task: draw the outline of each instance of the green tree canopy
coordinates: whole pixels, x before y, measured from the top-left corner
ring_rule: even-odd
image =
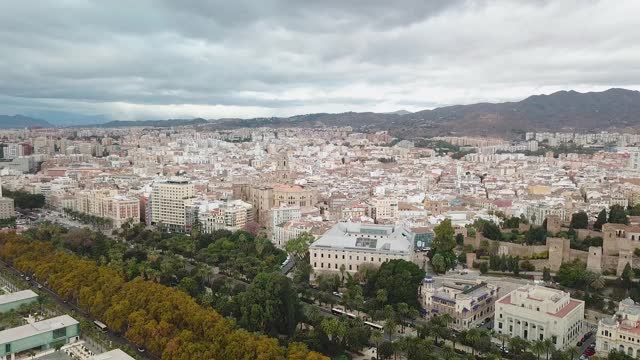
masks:
[[[607,222],[607,214],[606,209],[602,209],[599,213],[597,217],[596,221],[593,226],[595,230],[601,230],[603,225]]]
[[[236,301],[239,307],[240,317],[239,321],[240,325],[250,330],[273,334],[278,333],[292,335],[301,316],[301,310],[299,300],[296,292],[290,279],[278,272],[271,273],[259,273],[254,279],[246,291],[238,295]]]
[[[451,219],[446,219],[434,228],[435,237],[432,243],[432,248],[437,252],[443,252],[450,251],[455,248],[456,244],[454,236],[455,233],[451,223]]]
[[[586,229],[588,226],[588,215],[583,211],[579,211],[579,212],[572,214],[571,220],[570,223],[570,227],[574,229]]]
[[[619,205],[615,204],[610,207],[608,222],[610,223],[623,224],[629,224],[629,219],[626,213],[624,208]]]
[[[387,303],[393,305],[404,302],[411,306],[418,307],[418,288],[426,273],[414,263],[399,259],[384,262],[379,269],[369,280],[366,286],[366,294],[371,297],[375,295],[378,290],[384,289],[387,293]]]

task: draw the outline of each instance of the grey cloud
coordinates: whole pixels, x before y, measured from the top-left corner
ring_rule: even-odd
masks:
[[[539,89],[552,91],[567,88],[585,89],[617,86],[640,87],[640,38],[634,15],[640,11],[640,4],[632,0],[609,2],[592,0],[526,1],[436,1],[330,0],[321,2],[288,0],[236,1],[176,0],[48,1],[0,2],[0,113],[33,107],[65,111],[100,111],[116,117],[124,103],[136,108],[132,118],[160,114],[172,105],[189,104],[189,115],[215,117],[228,114],[219,108],[244,116],[320,111],[421,109],[425,107],[477,101],[516,99]]]

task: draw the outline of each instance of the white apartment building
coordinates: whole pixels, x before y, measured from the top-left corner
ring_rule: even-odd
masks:
[[[111,220],[113,228],[118,228],[127,221],[134,223],[140,223],[140,203],[139,199],[120,194],[115,190],[94,190],[92,191],[83,191],[76,194],[71,207],[72,210]],[[60,201],[61,204],[70,204],[70,201]]]
[[[2,184],[0,180],[0,219],[7,219],[16,217],[15,206],[14,199],[8,198],[3,197],[2,190]]]
[[[270,226],[271,230],[275,229],[275,227],[284,223],[292,220],[296,220],[300,219],[302,215],[301,208],[298,206],[293,206],[282,204],[281,206],[272,208],[270,212],[271,217]]]
[[[379,225],[359,223],[341,222],[332,227],[310,246],[310,263],[316,273],[329,272],[338,272],[342,264],[347,271],[353,273],[359,270],[360,265],[367,264],[379,265],[387,261],[395,259],[401,259],[412,262],[414,251],[414,234],[404,227],[393,225]]]
[[[397,199],[389,198],[374,198],[369,202],[370,206],[370,213],[372,218],[376,221],[393,220],[397,219],[398,215],[398,207],[399,203]]]
[[[629,148],[629,155],[630,155],[628,167],[633,170],[637,170],[640,169],[640,148],[635,147],[633,148]]]
[[[439,287],[434,287],[434,279],[428,275],[424,280],[420,290],[420,296],[423,308],[427,311],[426,317],[448,314],[454,319],[450,326],[458,331],[467,330],[473,328],[489,319],[493,318],[494,314],[494,307],[498,294],[499,289],[496,285],[483,282],[479,280],[475,281],[467,280],[457,280],[453,282],[445,282]]]
[[[190,205],[195,195],[195,186],[186,179],[177,177],[161,182],[155,182],[152,187],[152,191],[150,199],[151,219],[151,224],[156,226],[160,225],[169,231],[185,232],[186,223],[186,214],[185,210],[186,206]]]
[[[241,200],[217,201],[195,201],[186,207],[187,219],[187,227],[191,226],[195,220],[195,215],[197,212],[199,221],[202,225],[202,231],[206,233],[211,233],[217,230],[224,230],[235,231],[243,229],[246,224],[253,221],[253,206]]]
[[[605,357],[612,350],[619,350],[634,358],[640,358],[640,304],[635,303],[632,299],[628,298],[619,302],[618,311],[612,317],[601,319],[598,324],[598,329],[596,337],[596,351],[597,355]]]
[[[521,338],[528,341],[552,339],[557,349],[562,350],[570,346],[574,346],[584,332],[584,301],[572,299],[569,293],[558,290],[535,285],[525,285],[500,298],[497,302],[495,307],[494,328],[495,332]]]

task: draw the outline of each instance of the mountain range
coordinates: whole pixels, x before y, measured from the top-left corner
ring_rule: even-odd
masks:
[[[403,110],[389,113],[359,112],[306,114],[289,117],[277,117],[244,119],[234,118],[207,120],[201,118],[140,121],[111,121],[95,124],[102,119],[92,118],[92,124],[86,123],[82,125],[107,127],[144,126],[154,127],[191,125],[217,129],[230,129],[242,127],[301,127],[350,126],[359,131],[374,131],[385,130],[396,136],[407,138],[441,135],[497,136],[510,137],[525,131],[576,131],[629,130],[640,129],[640,91],[613,88],[605,91],[581,93],[574,91],[561,91],[546,95],[535,95],[518,102],[488,103],[448,106],[411,113]],[[0,116],[0,128],[36,126],[49,127],[53,125],[62,126],[78,126],[79,118],[72,122],[62,123],[59,117],[48,122],[44,120],[19,115],[13,116]]]
[[[12,115],[14,116],[6,115],[0,115],[0,128],[8,129],[13,128],[39,127],[46,128],[50,128],[55,126],[44,120],[30,117],[22,115]]]

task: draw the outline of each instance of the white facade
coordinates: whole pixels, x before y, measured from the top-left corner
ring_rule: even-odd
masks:
[[[292,220],[297,220],[301,218],[301,208],[298,206],[289,206],[284,204],[279,207],[271,208],[271,222],[270,220],[271,229],[275,229],[279,225]]]
[[[310,262],[315,272],[338,272],[342,264],[349,273],[357,272],[362,264],[380,265],[384,262],[395,259],[402,259],[408,261],[413,261],[414,235],[404,227],[392,225],[379,225],[343,222],[336,224],[310,246]]]
[[[596,340],[596,351],[598,355],[605,357],[612,350],[618,350],[625,353],[630,356],[636,358],[640,357],[640,304],[636,304],[632,299],[628,298],[619,303],[618,311],[612,317],[601,319],[598,324],[598,328]]]
[[[570,294],[562,291],[535,285],[525,285],[500,298],[495,305],[494,329],[496,333],[508,335],[512,337],[519,337],[528,341],[552,339],[557,349],[561,350],[575,345],[584,332],[584,301],[571,299]]]
[[[174,231],[185,231],[186,219],[185,208],[195,196],[195,190],[194,185],[190,183],[185,179],[176,178],[163,182],[158,182],[153,184],[151,199],[151,224],[155,225],[162,224],[163,227]]]

